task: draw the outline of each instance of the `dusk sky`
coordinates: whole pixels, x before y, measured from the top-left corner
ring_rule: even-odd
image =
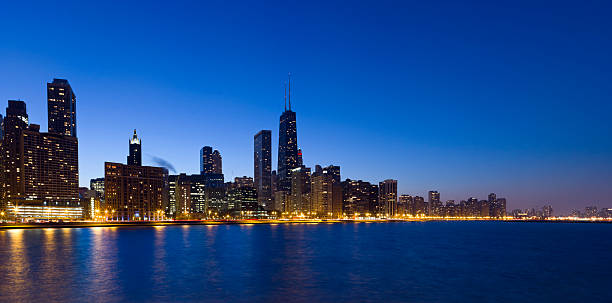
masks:
[[[298,145],[303,151],[306,166],[340,164],[342,177],[377,182],[390,178],[398,179],[399,193],[426,196],[428,190],[440,190],[442,200],[461,200],[473,196],[484,199],[490,191],[508,199],[508,210],[552,204],[557,213],[590,205],[612,207],[612,2],[608,1],[418,1],[333,3],[329,1],[180,2],[66,1],[4,1],[0,6],[0,93],[2,115],[8,99],[26,100],[30,121],[47,130],[46,83],[57,77],[68,79],[77,96],[80,184],[87,187],[91,178],[104,177],[104,161],[125,162],[133,128],[141,135],[144,165],[156,165],[152,157],[160,157],[172,163],[178,172],[199,173],[199,149],[206,144],[221,151],[226,179],[253,174],[253,135],[263,128],[273,130],[273,169],[276,169],[279,117],[283,110],[283,85],[290,71],[292,75],[292,106],[297,113]]]

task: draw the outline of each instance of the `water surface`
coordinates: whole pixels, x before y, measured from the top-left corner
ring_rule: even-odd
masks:
[[[399,223],[300,224],[140,227],[105,227],[0,231],[0,301],[11,302],[55,301],[70,302],[166,302],[170,301],[251,302],[334,302],[561,302],[612,302],[612,224],[522,223],[487,222],[405,222]]]

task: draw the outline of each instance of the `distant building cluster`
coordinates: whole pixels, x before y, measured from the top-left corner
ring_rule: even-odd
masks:
[[[404,218],[408,217],[449,218],[502,218],[510,215],[518,218],[553,217],[553,208],[549,205],[536,209],[506,211],[507,201],[492,192],[485,200],[472,197],[462,201],[448,200],[443,203],[439,191],[429,191],[426,197],[398,193],[398,180],[390,179],[374,182],[348,179],[342,180],[340,166],[334,165],[308,167],[304,165],[302,150],[298,146],[296,115],[291,106],[291,80],[285,90],[285,107],[280,117],[276,170],[272,166],[272,130],[261,130],[254,135],[253,150],[254,171],[252,176],[235,177],[231,182],[224,179],[221,151],[207,145],[200,149],[199,174],[170,174],[166,168],[142,165],[142,141],[135,129],[130,139],[126,163],[104,162],[104,177],[92,179],[89,188],[78,186],[78,146],[76,116],[76,96],[67,80],[56,79],[47,84],[48,132],[41,132],[39,125],[29,123],[25,101],[9,100],[5,118],[0,115],[1,127],[0,163],[1,167],[0,208],[4,217],[58,220],[62,219],[139,220],[226,218]],[[587,207],[583,212],[575,211],[572,215],[579,217],[612,217],[612,210]]]
[[[599,209],[595,206],[588,206],[582,211],[575,209],[571,211],[570,215],[571,217],[584,218],[612,218],[612,208],[603,208]]]

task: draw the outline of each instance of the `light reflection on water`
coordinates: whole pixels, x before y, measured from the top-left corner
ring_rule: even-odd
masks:
[[[608,273],[612,270],[612,241],[601,241],[612,237],[612,224],[533,224],[486,222],[413,222],[409,223],[344,224],[307,224],[174,226],[15,230],[0,231],[0,301],[126,302],[141,301],[232,301],[255,302],[284,301],[404,301],[437,302],[441,301],[508,302],[525,300],[525,289],[538,289],[528,293],[530,301],[611,301],[606,288],[612,281]]]

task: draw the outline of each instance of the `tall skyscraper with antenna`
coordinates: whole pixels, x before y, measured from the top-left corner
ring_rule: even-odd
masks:
[[[291,179],[290,181],[291,170],[299,166],[298,163],[298,149],[297,138],[296,117],[296,113],[291,110],[291,81],[289,73],[288,86],[288,97],[287,94],[287,89],[285,89],[285,109],[280,117],[279,132],[278,161],[278,165],[277,169],[278,175],[278,190],[285,191],[289,191],[291,188]]]

